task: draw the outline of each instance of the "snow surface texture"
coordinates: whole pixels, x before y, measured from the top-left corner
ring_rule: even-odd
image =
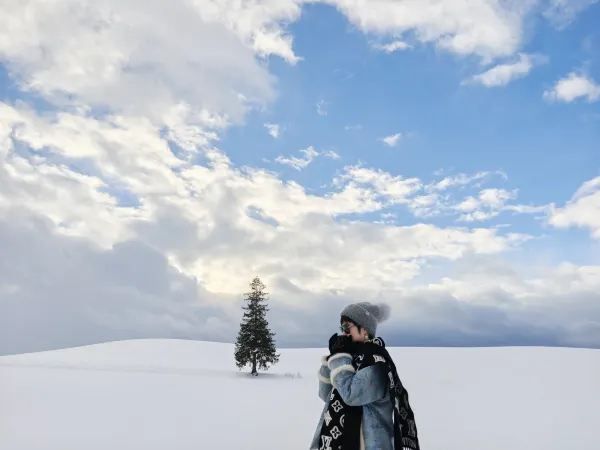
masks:
[[[317,394],[317,372],[324,349],[283,349],[279,365],[255,378],[236,369],[233,362],[233,345],[179,340],[132,340],[37,353],[0,357],[0,450],[7,450],[191,450],[206,449],[283,450],[307,449],[322,406]],[[538,450],[597,450],[600,446],[598,402],[600,395],[600,351],[591,349],[536,347],[440,348],[390,348],[402,380],[409,392],[423,450]]]

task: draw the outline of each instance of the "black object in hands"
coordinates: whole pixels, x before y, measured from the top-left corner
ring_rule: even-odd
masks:
[[[328,346],[330,353],[333,353],[334,349],[334,348],[336,345],[338,337],[339,337],[337,333],[335,333],[330,337],[329,341]]]
[[[339,353],[343,352],[352,353],[353,347],[353,342],[351,337],[346,335],[341,335],[333,334],[329,340],[329,349],[331,354]]]

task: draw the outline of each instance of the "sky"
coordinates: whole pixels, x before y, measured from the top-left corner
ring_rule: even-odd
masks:
[[[52,2],[2,0],[0,31],[0,355],[132,338],[180,338],[232,342],[238,330],[244,297],[254,276],[259,276],[269,291],[269,321],[280,347],[321,346],[335,330],[343,306],[356,300],[390,304],[392,315],[378,330],[391,346],[442,346],[537,345],[600,348],[600,29],[600,2],[589,0],[375,0],[256,0],[100,1],[85,5],[73,0]]]

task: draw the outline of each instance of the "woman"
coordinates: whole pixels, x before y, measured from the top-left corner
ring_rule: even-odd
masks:
[[[330,355],[324,356],[319,373],[319,395],[325,404],[310,447],[319,450],[419,450],[416,426],[413,413],[408,402],[408,394],[399,380],[395,366],[381,338],[375,338],[377,324],[389,317],[389,306],[382,304],[376,305],[365,301],[345,306],[340,319],[342,335],[332,334],[329,343]]]

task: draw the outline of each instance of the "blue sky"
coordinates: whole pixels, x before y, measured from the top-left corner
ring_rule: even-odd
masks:
[[[535,204],[567,201],[582,181],[598,176],[600,126],[598,105],[593,103],[551,104],[543,100],[542,94],[565,73],[577,68],[585,68],[589,74],[600,72],[600,63],[592,50],[600,45],[600,32],[595,26],[600,18],[599,7],[591,7],[565,30],[558,30],[543,22],[531,21],[533,39],[522,49],[527,52],[544,54],[549,61],[536,68],[527,76],[502,87],[492,88],[460,84],[464,80],[482,71],[477,58],[461,58],[424,45],[391,54],[374,50],[365,36],[350,25],[344,16],[330,6],[312,5],[304,7],[301,19],[291,27],[295,52],[304,59],[294,67],[277,60],[268,63],[277,80],[278,99],[265,110],[247,119],[244,126],[230,128],[222,139],[222,146],[236,164],[262,165],[262,157],[273,158],[280,154],[290,154],[310,145],[339,152],[343,159],[311,170],[309,174],[274,166],[285,175],[306,183],[317,184],[328,179],[332,168],[359,161],[405,176],[431,177],[439,169],[469,173],[481,170],[503,170],[509,177],[508,186],[519,187],[521,200]],[[397,132],[412,134],[395,148],[389,150],[379,139]],[[271,139],[262,125],[266,122],[279,123],[284,130],[278,140]],[[317,115],[315,106],[321,99],[326,102],[327,116]],[[360,125],[362,129],[346,131],[344,127]],[[549,181],[543,183],[533,181],[539,176]]]
[[[391,304],[393,317],[381,328],[394,345],[531,345],[600,346],[600,29],[600,3],[592,0],[463,1],[391,1],[366,4],[355,0],[176,1],[172,3],[105,0],[86,9],[73,0],[62,0],[51,7],[33,0],[27,6],[15,1],[1,15],[0,68],[0,242],[6,250],[0,257],[0,330],[0,354],[135,337],[171,337],[231,341],[237,330],[243,293],[258,274],[271,292],[272,326],[283,346],[319,346],[330,334],[342,306],[358,299]],[[312,323],[318,331],[307,332],[301,323]],[[42,317],[61,326],[46,326]]]

